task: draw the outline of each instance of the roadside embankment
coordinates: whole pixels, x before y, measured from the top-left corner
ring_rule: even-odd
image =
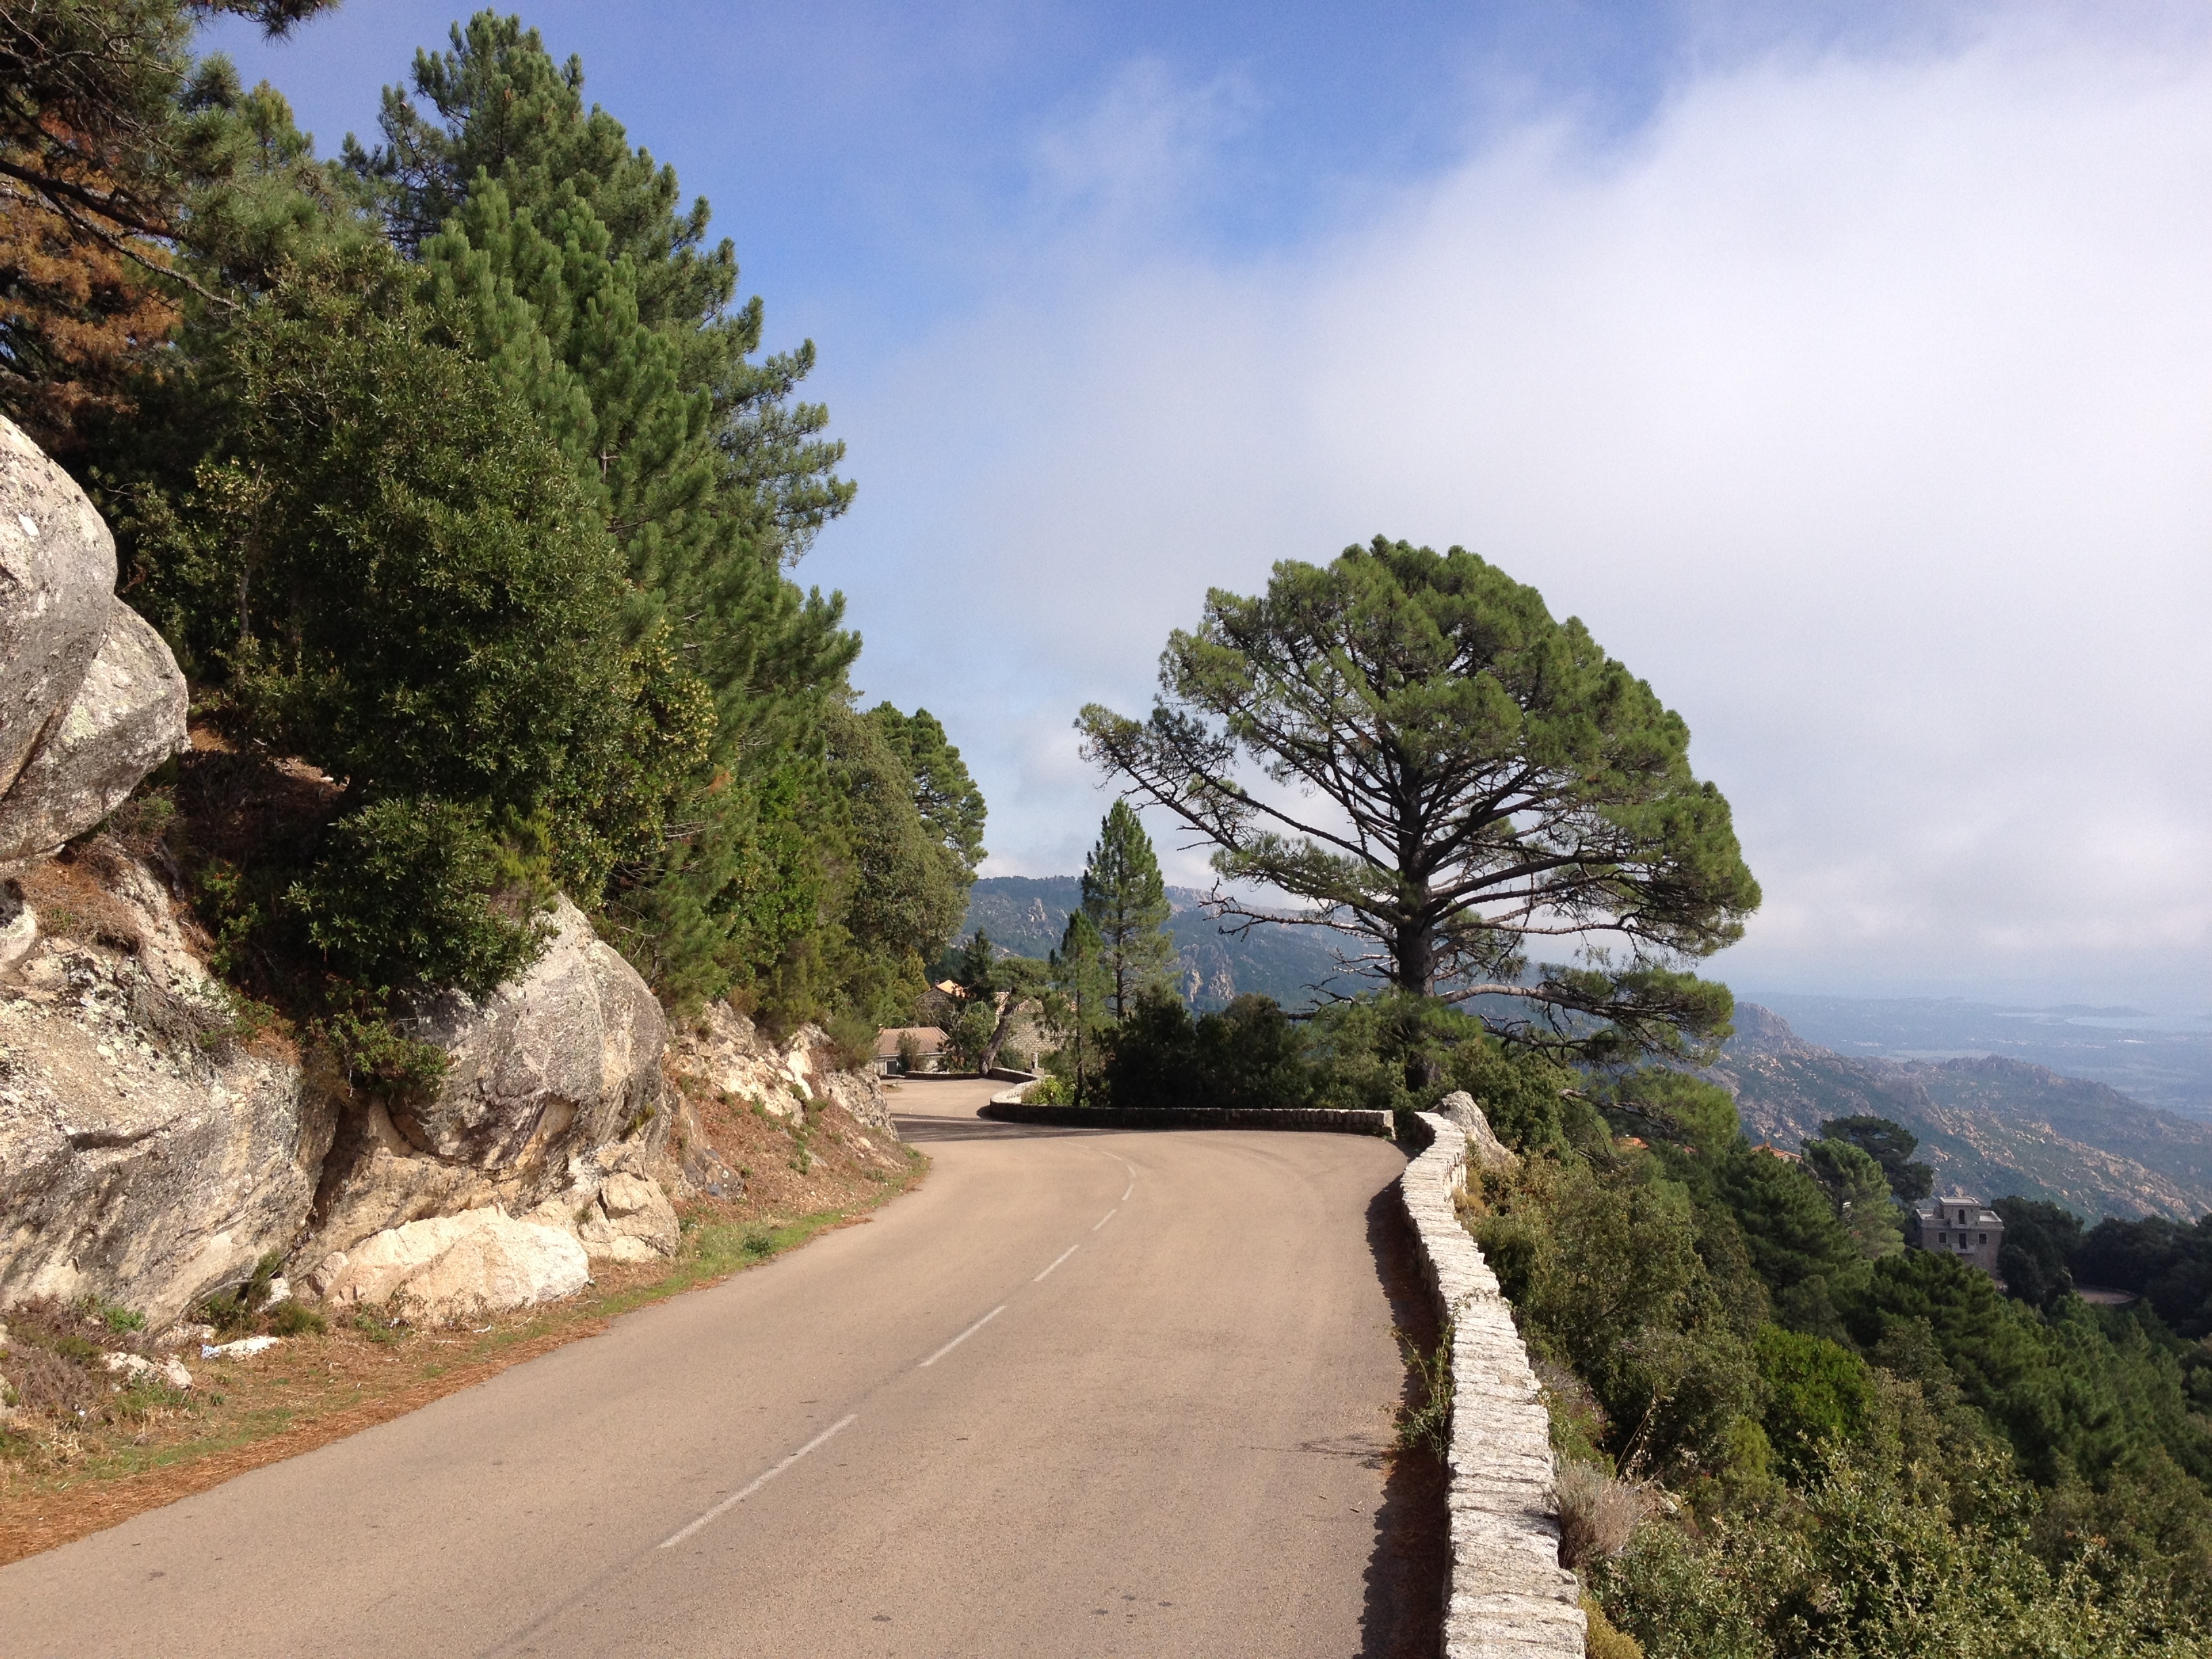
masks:
[[[1480,1252],[1455,1215],[1452,1195],[1464,1174],[1468,1153],[1466,1134],[1443,1116],[1419,1114],[1431,1142],[1407,1167],[1400,1188],[1450,1341],[1454,1398],[1448,1462],[1450,1555],[1444,1650],[1447,1659],[1582,1659],[1587,1633],[1575,1576],[1560,1566],[1548,1416],[1510,1309]]]

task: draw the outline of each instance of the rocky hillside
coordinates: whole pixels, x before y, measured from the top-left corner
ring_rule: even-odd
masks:
[[[676,1206],[697,1188],[720,1195],[744,1177],[721,1160],[674,1082],[699,1078],[713,1095],[848,1137],[896,1141],[872,1077],[843,1071],[829,1037],[812,1026],[775,1044],[725,1008],[676,1034],[647,985],[564,896],[552,908],[550,943],[532,965],[478,1000],[454,991],[413,1006],[404,1035],[443,1056],[435,1085],[371,1085],[246,1004],[207,969],[211,943],[176,902],[159,850],[94,831],[159,763],[189,749],[185,684],[162,639],[114,597],[115,554],[106,527],[72,482],[3,420],[0,423],[0,1310],[27,1300],[119,1304],[161,1328],[210,1295],[247,1284],[277,1300],[296,1285],[336,1304],[403,1307],[436,1322],[539,1302],[582,1288],[595,1261],[642,1262],[673,1255],[680,1242]]]
[[[1291,1010],[1310,1007],[1316,1000],[1313,988],[1338,975],[1331,950],[1334,937],[1312,929],[1261,926],[1239,937],[1225,932],[1200,908],[1204,895],[1194,888],[1167,888],[1173,911],[1168,927],[1177,945],[1182,988],[1186,1000],[1200,1010],[1222,1007],[1241,994],[1265,994]],[[986,878],[975,884],[961,931],[963,938],[980,927],[995,944],[1020,956],[1041,957],[1058,946],[1069,915],[1081,900],[1078,877]]]
[[[1710,1075],[1735,1092],[1747,1134],[1791,1149],[1816,1133],[1823,1119],[1863,1113],[1888,1117],[1912,1129],[1942,1184],[1956,1184],[1985,1196],[2014,1194],[2057,1200],[2089,1217],[2160,1215],[2190,1220],[2212,1208],[2212,1125],[2144,1105],[2105,1085],[2060,1075],[2043,1066],[2003,1058],[1900,1061],[1850,1058],[1799,1038],[1784,1019],[1756,1004],[1738,1004],[1735,1035]]]

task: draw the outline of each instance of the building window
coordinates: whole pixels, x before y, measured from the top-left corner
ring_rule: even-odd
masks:
[[[1948,1234],[1944,1232],[1939,1231],[1938,1237],[1939,1243],[1948,1243]]]
[[[1986,1233],[1980,1233],[1978,1236],[1979,1244],[1986,1245],[1988,1242],[1988,1237]]]

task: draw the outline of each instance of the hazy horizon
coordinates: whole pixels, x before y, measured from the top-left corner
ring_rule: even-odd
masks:
[[[942,716],[990,800],[993,874],[1077,868],[1106,803],[1069,727],[1085,700],[1140,712],[1166,632],[1194,621],[1209,584],[1252,591],[1276,558],[1321,559],[1377,532],[1475,549],[1572,614],[1690,722],[1694,766],[1726,792],[1766,901],[1744,942],[1709,965],[1732,985],[2212,1011],[2212,13],[2173,4],[1507,4],[1341,15],[1319,7],[968,5],[926,19],[890,4],[592,6],[568,0],[526,10],[556,55],[582,54],[586,92],[715,206],[779,349],[807,337],[860,497],[797,572],[849,597],[862,693]],[[313,21],[277,47],[227,24],[209,35],[289,93],[327,155],[457,13],[396,0]],[[1171,880],[1203,882],[1203,863],[1154,818]]]

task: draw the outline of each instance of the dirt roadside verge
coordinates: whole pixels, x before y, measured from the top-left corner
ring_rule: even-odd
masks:
[[[197,1346],[179,1351],[194,1379],[191,1390],[149,1399],[142,1390],[116,1396],[71,1422],[0,1417],[0,1565],[35,1554],[417,1409],[569,1342],[604,1333],[621,1314],[722,1279],[797,1248],[823,1231],[866,1222],[875,1207],[914,1188],[927,1171],[923,1154],[870,1133],[834,1105],[790,1125],[728,1100],[693,1100],[717,1153],[744,1175],[745,1192],[735,1199],[701,1198],[682,1207],[683,1242],[672,1261],[629,1267],[599,1263],[590,1291],[571,1300],[494,1317],[477,1328],[420,1329],[366,1315],[290,1338],[261,1355],[201,1360]]]

